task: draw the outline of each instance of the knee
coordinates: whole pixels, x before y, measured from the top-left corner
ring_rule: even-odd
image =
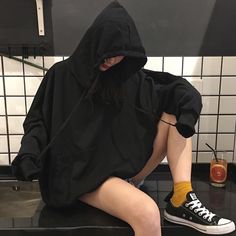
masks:
[[[151,203],[147,204],[143,203],[143,205],[139,211],[137,212],[136,221],[135,225],[133,226],[134,230],[137,234],[138,231],[140,235],[150,234],[150,235],[153,234],[154,235],[161,231],[161,227],[160,212],[158,207],[156,203],[154,201]]]
[[[174,124],[177,122],[176,119],[175,115],[170,114],[163,112],[162,115],[162,119],[163,119],[168,122],[170,122]]]

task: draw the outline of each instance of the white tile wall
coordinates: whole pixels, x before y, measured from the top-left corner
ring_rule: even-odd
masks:
[[[2,60],[0,58],[0,75],[2,75]]]
[[[0,95],[3,95],[4,94],[3,85],[3,79],[0,75]]]
[[[4,75],[23,75],[23,67],[21,62],[16,61],[9,58],[4,57],[3,59],[4,71]],[[20,57],[16,57],[20,59],[22,58]]]
[[[147,62],[145,68],[157,71],[165,71],[177,75],[182,75],[200,91],[201,89],[202,95],[203,107],[200,119],[199,133],[197,132],[192,138],[193,142],[193,153],[192,157],[193,161],[204,162],[208,162],[211,158],[211,153],[209,149],[205,144],[206,142],[215,148],[217,129],[219,133],[217,136],[217,149],[229,149],[232,162],[234,143],[234,134],[236,118],[236,57],[223,57],[222,77],[221,74],[221,67],[222,57],[218,57],[149,57]],[[14,159],[20,147],[20,142],[23,135],[23,122],[25,118],[26,109],[24,96],[26,95],[27,111],[28,112],[33,100],[35,94],[41,82],[45,72],[24,63],[25,75],[25,86],[26,94],[24,94],[23,66],[22,63],[6,58],[3,59],[4,67],[5,81],[6,87],[7,113],[14,116],[8,116],[9,137],[10,141],[11,160]],[[8,152],[7,143],[6,128],[5,108],[3,94],[3,82],[1,66],[0,64],[0,116],[0,139],[0,165],[9,164],[8,155],[1,152]],[[63,57],[28,57],[27,61],[49,68],[56,62],[63,60]],[[234,95],[232,96],[220,96],[220,113],[230,115],[219,115],[218,126],[217,125],[217,115],[218,107],[220,78],[222,78],[221,83],[221,95]],[[198,131],[198,122],[194,128]],[[199,139],[198,150],[197,149],[197,140]],[[233,161],[236,163],[236,156]],[[197,86],[202,83],[201,87]],[[167,162],[166,158],[163,163]],[[14,97],[16,95],[21,97]]]
[[[5,116],[1,116],[3,117],[0,117],[0,133],[2,134],[6,134],[7,130],[6,129],[6,120]]]
[[[207,143],[212,147],[214,148],[215,144],[216,136],[216,134],[199,134],[199,150],[204,150],[208,151],[210,149],[204,144]]]
[[[201,163],[210,163],[210,162],[212,158],[212,152],[202,152],[198,154],[198,162]]]
[[[7,145],[7,135],[0,135],[0,152],[8,152]]]
[[[2,97],[0,97],[0,115],[5,115],[5,106],[4,103],[5,105],[4,98]]]
[[[20,148],[20,144],[22,137],[22,135],[10,135],[10,152],[18,152]]]
[[[215,132],[216,130],[216,128],[217,116],[211,116],[205,115],[200,117],[200,127],[199,131],[202,132]]]
[[[201,163],[210,163],[210,162],[214,156],[212,152],[200,152],[198,156],[198,162]],[[232,152],[226,152],[226,155],[224,157],[225,160],[227,160],[227,162],[232,162],[232,158],[233,154]]]
[[[221,132],[235,132],[236,114],[235,116],[227,115],[222,116],[224,115],[220,116],[219,117],[218,131]]]
[[[203,80],[199,77],[183,77],[185,78],[198,90],[201,95],[202,93],[202,88],[203,90],[202,84],[203,86],[202,81]]]
[[[44,57],[44,67],[48,69],[54,64],[57,62],[64,60],[63,59],[63,57],[53,57],[47,56],[49,57]]]
[[[236,79],[235,75],[234,77],[224,77],[223,75],[221,85],[221,94],[226,95],[232,95],[236,93]]]
[[[220,75],[221,65],[221,57],[204,57],[203,60],[203,70],[202,74],[205,75]]]
[[[234,146],[234,134],[218,134],[217,141],[217,150],[233,150]]]
[[[8,115],[16,115],[14,114],[24,115],[25,113],[25,101],[24,97],[8,97],[6,98],[7,102],[7,111]]]
[[[197,134],[194,134],[192,137],[192,150],[195,151],[197,150]]]
[[[164,60],[164,71],[167,72],[171,73],[175,75],[181,75],[182,73],[182,57],[165,57]]]
[[[24,86],[23,77],[5,77],[6,94],[7,96],[10,95],[19,95],[23,96],[24,94]]]
[[[218,100],[219,100],[218,96],[212,96],[210,97],[202,97],[202,100],[203,106],[201,114],[215,114],[217,113],[218,105]]]
[[[26,77],[28,75],[34,76],[36,75],[43,76],[43,70],[39,69],[27,64],[24,64],[25,72]],[[43,65],[43,61],[42,57],[38,57],[34,58],[35,57],[30,57],[24,60],[35,64],[42,67]]]
[[[27,114],[29,110],[33,101],[33,97],[27,97],[26,99],[27,109]]]
[[[224,57],[223,59],[223,63],[222,74],[225,75],[236,75],[236,57]]]
[[[9,165],[8,154],[0,154],[0,165]]]
[[[220,77],[204,77],[202,78],[203,86],[203,90],[202,94],[205,95],[218,95],[219,93]]]
[[[188,76],[196,75],[200,75],[201,73],[201,67],[202,61],[202,57],[184,57],[184,64],[183,71],[183,75]]]
[[[226,97],[221,97],[220,100],[220,113],[230,114],[235,113],[236,113],[236,96],[224,96]]]
[[[29,95],[34,96],[36,93],[39,86],[41,82],[43,77],[27,77],[25,78],[26,90],[26,94]]]
[[[8,119],[9,134],[18,134],[18,133],[20,134],[24,132],[23,130],[23,126],[22,125],[25,118],[25,116],[9,116]]]

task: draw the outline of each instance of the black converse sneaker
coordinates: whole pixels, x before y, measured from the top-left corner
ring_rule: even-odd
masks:
[[[235,225],[233,221],[223,218],[222,218],[215,214],[211,212],[202,204],[193,191],[192,191],[187,194],[187,199],[182,205],[178,207],[174,207],[170,200],[168,203],[166,208],[164,212],[164,218],[168,221],[173,223],[185,225],[193,228],[203,233],[208,234],[220,235],[229,233],[235,231]]]

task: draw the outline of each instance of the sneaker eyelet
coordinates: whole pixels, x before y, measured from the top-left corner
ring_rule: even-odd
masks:
[[[194,210],[193,209],[192,205],[190,208],[189,206],[190,210]]]
[[[195,209],[194,212],[197,213],[197,209]]]
[[[203,215],[203,219],[206,219],[205,215],[204,217]]]
[[[186,202],[185,206],[188,207],[189,206]]]
[[[211,219],[208,219],[208,222],[211,222]]]
[[[203,216],[202,215],[201,211],[200,213],[198,213],[199,216]]]

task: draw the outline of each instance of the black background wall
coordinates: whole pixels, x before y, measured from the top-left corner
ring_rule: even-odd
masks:
[[[236,55],[236,32],[235,28],[236,16],[236,0],[144,0],[118,0],[124,6],[135,22],[146,50],[148,56],[218,56],[222,55],[227,56]],[[46,36],[38,36],[36,8],[35,1],[31,0],[0,0],[0,52],[16,55],[28,54],[60,56],[63,55],[70,55],[76,47],[89,26],[102,9],[109,4],[112,0],[44,0],[45,28]]]

